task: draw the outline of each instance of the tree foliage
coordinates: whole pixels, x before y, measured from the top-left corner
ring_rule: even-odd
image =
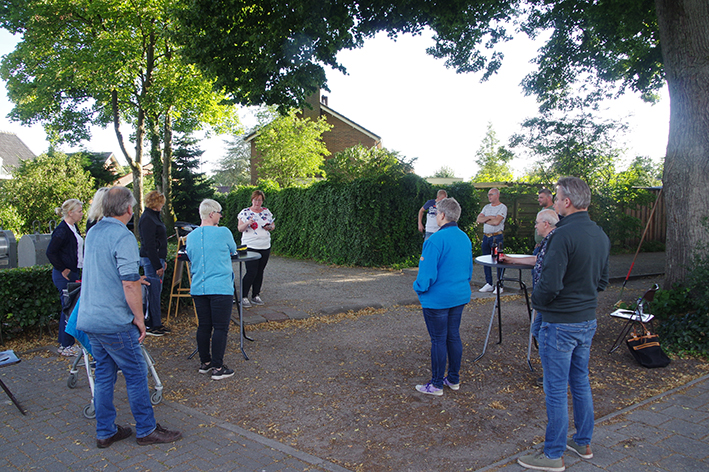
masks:
[[[335,154],[332,158],[326,160],[322,167],[329,181],[338,182],[348,182],[360,178],[371,178],[387,174],[394,175],[402,175],[413,171],[413,160],[408,160],[399,156],[398,152],[374,147],[368,148],[359,144]]]
[[[80,156],[73,156],[69,157],[62,153],[52,151],[39,156],[35,159],[22,161],[20,165],[13,173],[13,178],[3,183],[2,205],[13,207],[23,222],[23,226],[18,231],[26,234],[33,232],[33,224],[36,220],[42,227],[42,233],[46,230],[48,221],[59,222],[63,216],[55,214],[55,208],[60,207],[65,200],[72,198],[78,199],[86,203],[92,198],[95,191],[93,179],[88,171],[83,169]]]
[[[226,154],[218,163],[217,169],[212,177],[212,179],[216,185],[230,187],[249,184],[251,180],[250,168],[251,166],[251,148],[250,143],[244,141],[244,135],[237,135],[227,142],[228,145]]]
[[[322,138],[322,133],[332,128],[325,118],[321,118],[317,121],[298,117],[296,109],[275,119],[260,130],[256,139],[256,147],[260,154],[259,164],[257,169],[259,178],[273,180],[283,187],[293,186],[306,179],[311,178],[319,173],[325,156],[329,154]]]
[[[454,169],[448,166],[443,166],[435,172],[432,177],[435,178],[455,178],[455,173]]]
[[[195,138],[187,135],[176,138],[176,148],[174,152],[174,157],[172,174],[175,181],[172,194],[172,207],[178,221],[184,221],[199,224],[200,218],[198,209],[201,201],[207,198],[213,198],[214,192],[211,180],[205,177],[203,173],[197,172],[200,165],[200,158],[204,151],[198,148],[198,142]]]
[[[514,158],[514,154],[504,146],[501,146],[491,123],[488,123],[486,135],[481,143],[480,147],[476,152],[476,163],[479,167],[478,171],[472,179],[473,182],[511,182],[514,178],[512,171],[508,163]]]

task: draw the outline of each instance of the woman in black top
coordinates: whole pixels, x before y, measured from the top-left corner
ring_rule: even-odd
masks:
[[[169,329],[162,325],[161,316],[160,297],[164,272],[166,268],[167,244],[167,238],[166,227],[161,220],[160,213],[165,203],[166,199],[164,195],[156,191],[150,191],[145,198],[145,209],[138,223],[141,243],[140,254],[140,264],[144,269],[144,273],[150,285],[148,289],[148,306],[149,318],[146,322],[146,331],[148,335],[161,336],[167,333]]]
[[[53,267],[52,274],[52,279],[60,294],[60,300],[63,308],[62,291],[66,288],[68,283],[80,280],[79,270],[83,265],[83,239],[76,224],[83,219],[83,203],[76,199],[69,199],[63,203],[61,207],[56,208],[55,213],[63,215],[63,219],[53,232],[46,254]],[[57,353],[68,357],[78,355],[80,351],[78,347],[74,345],[75,339],[65,332],[66,323],[67,319],[62,309],[60,316],[58,339],[60,346]]]

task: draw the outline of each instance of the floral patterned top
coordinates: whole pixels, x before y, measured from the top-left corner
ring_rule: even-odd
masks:
[[[275,218],[267,208],[262,206],[262,212],[255,212],[248,207],[242,210],[238,215],[238,219],[245,222],[252,220],[252,224],[246,228],[241,237],[241,243],[251,249],[268,249],[271,245],[271,239],[270,232],[264,229],[263,226],[274,222]]]
[[[556,228],[553,228],[541,242],[540,245],[539,250],[536,257],[536,262],[532,271],[533,280],[535,287],[538,282],[540,277],[543,263],[543,260],[547,250],[548,244]]]

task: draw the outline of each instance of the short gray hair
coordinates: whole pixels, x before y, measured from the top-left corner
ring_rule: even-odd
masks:
[[[538,213],[537,218],[548,223],[551,227],[556,226],[559,221],[559,217],[555,210],[549,209],[544,209]]]
[[[128,188],[121,186],[115,186],[107,191],[103,197],[103,214],[107,217],[118,217],[124,215],[129,209],[136,205],[137,202],[132,193]]]
[[[557,188],[563,193],[564,197],[569,199],[573,207],[577,209],[584,210],[590,206],[591,198],[591,192],[589,187],[582,179],[575,177],[562,177],[557,183]]]
[[[440,200],[436,205],[437,211],[443,213],[448,221],[455,222],[459,220],[461,212],[461,208],[459,204],[454,198],[450,197]]]
[[[212,212],[220,212],[222,208],[220,204],[216,201],[212,199],[204,199],[201,203],[199,207],[199,213],[201,219],[207,219]]]

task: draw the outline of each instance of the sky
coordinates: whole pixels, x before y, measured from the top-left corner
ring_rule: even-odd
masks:
[[[505,56],[500,70],[486,82],[480,83],[481,74],[458,74],[444,66],[444,62],[426,54],[425,49],[433,44],[430,33],[419,36],[405,35],[394,41],[381,34],[366,42],[362,49],[339,52],[338,59],[347,69],[347,76],[338,71],[328,70],[327,77],[330,90],[321,92],[328,97],[328,106],[361,126],[382,137],[383,146],[408,158],[417,158],[414,171],[421,176],[430,176],[444,166],[454,169],[456,176],[468,180],[476,173],[475,155],[490,123],[504,146],[513,134],[520,132],[522,120],[536,115],[537,105],[534,97],[525,97],[519,83],[534,68],[530,62],[541,43],[535,43],[525,37],[518,38],[500,48]],[[669,128],[669,99],[666,89],[661,92],[662,100],[656,105],[645,104],[636,94],[627,94],[617,100],[604,104],[602,115],[607,118],[622,119],[628,123],[629,131],[616,145],[626,150],[624,162],[618,163],[621,168],[635,156],[646,156],[658,161],[664,156]],[[29,127],[7,120],[6,115],[12,110],[3,81],[0,85],[0,130],[16,133],[35,154],[45,152],[49,146],[40,124]],[[204,172],[210,173],[225,154],[225,136],[201,140]],[[83,145],[90,151],[111,151],[121,156],[113,130],[94,129],[92,141]],[[0,29],[0,56],[12,52],[19,39]],[[517,178],[534,163],[528,156],[521,156],[511,162]],[[242,113],[245,125],[254,125],[252,113],[245,108]],[[72,151],[79,149],[65,147],[61,150]]]

